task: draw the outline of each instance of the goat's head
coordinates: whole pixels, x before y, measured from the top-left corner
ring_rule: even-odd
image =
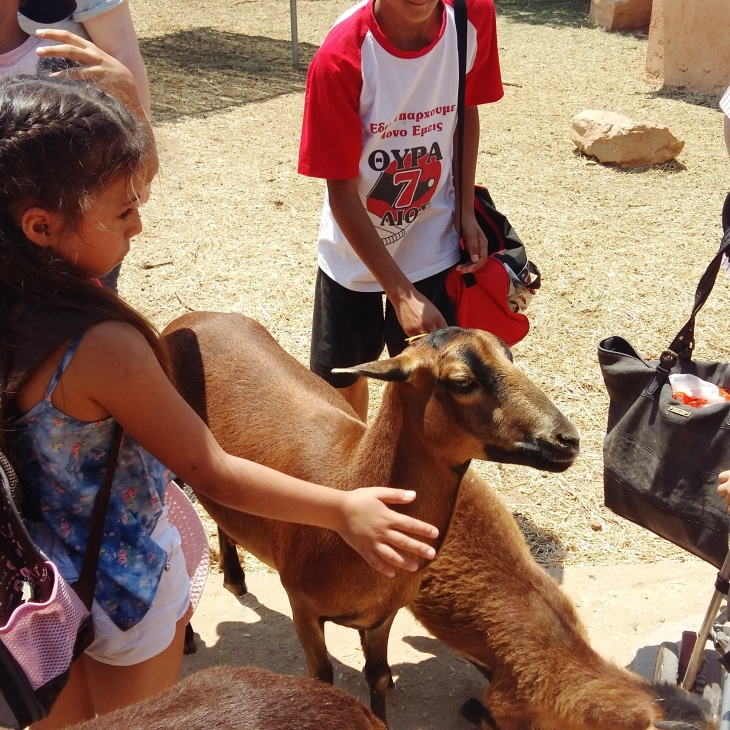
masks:
[[[416,341],[397,357],[341,370],[392,382],[422,417],[423,430],[431,448],[445,452],[456,466],[473,458],[526,465],[549,471],[563,471],[572,464],[579,452],[579,434],[572,424],[525,374],[513,364],[510,350],[501,340],[486,332],[452,327],[437,331]]]

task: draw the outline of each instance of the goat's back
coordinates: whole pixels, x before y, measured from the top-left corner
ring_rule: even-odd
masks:
[[[310,678],[279,675],[255,667],[215,667],[203,670],[186,678],[169,690],[143,702],[74,726],[74,730],[168,730],[178,727],[193,730],[345,730],[384,730],[384,725],[360,702],[344,691]]]
[[[189,313],[173,321],[162,333],[169,351],[175,383],[180,393],[208,425],[224,450],[298,477],[324,483],[332,483],[333,473],[326,482],[322,474],[343,461],[343,453],[361,437],[365,428],[349,405],[336,391],[283,350],[264,327],[257,322],[240,314],[208,313]],[[313,468],[309,474],[301,470],[306,464]]]

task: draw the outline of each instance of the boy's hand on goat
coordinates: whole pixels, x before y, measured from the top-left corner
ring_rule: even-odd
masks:
[[[431,539],[438,537],[438,528],[388,508],[386,504],[408,504],[416,498],[415,491],[380,487],[359,488],[347,493],[343,513],[343,522],[337,531],[346,542],[362,556],[371,567],[389,577],[395,577],[395,568],[401,568],[414,573],[418,568],[420,563],[403,555],[398,551],[404,551],[429,560],[435,557],[435,549],[403,533],[409,533]]]
[[[409,291],[400,291],[397,296],[388,294],[399,322],[407,336],[413,336],[432,332],[439,329],[445,328],[447,324],[443,316],[436,306],[412,286]]]
[[[723,498],[728,509],[728,513],[730,514],[730,470],[719,473],[718,477],[719,483],[717,490],[718,494]]]

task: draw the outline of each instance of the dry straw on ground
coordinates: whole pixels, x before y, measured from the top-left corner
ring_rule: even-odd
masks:
[[[582,432],[583,453],[574,467],[562,476],[502,465],[478,465],[517,516],[539,560],[545,565],[644,562],[690,559],[682,551],[609,513],[602,505],[601,446],[608,405],[595,355],[598,339],[615,333],[625,336],[650,358],[665,349],[689,312],[694,286],[720,240],[720,209],[730,174],[716,98],[658,89],[643,81],[647,39],[642,34],[609,34],[586,25],[587,0],[496,0],[505,99],[481,110],[482,131],[476,180],[488,184],[499,207],[507,213],[543,272],[544,287],[531,305],[532,332],[514,351],[516,360],[575,422]],[[307,63],[338,14],[350,5],[349,0],[298,0],[301,68],[290,67],[288,0],[130,0],[151,76],[154,121],[162,153],[162,169],[144,216],[146,227],[124,266],[120,291],[160,327],[188,309],[244,312],[265,324],[287,351],[306,363],[315,267],[315,244],[324,184],[296,175],[296,163]],[[569,139],[570,118],[584,108],[604,108],[670,125],[687,143],[679,159],[660,168],[625,170],[602,166],[578,154]],[[730,357],[728,278],[720,276],[716,292],[699,320],[697,358],[724,359]]]

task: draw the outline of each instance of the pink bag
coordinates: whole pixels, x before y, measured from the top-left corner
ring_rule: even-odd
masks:
[[[34,544],[24,525],[16,504],[20,504],[20,489],[16,475],[5,455],[0,450],[0,727],[19,729],[45,718],[68,680],[72,663],[93,642],[93,626],[90,614],[96,579],[96,570],[104,522],[121,439],[119,430],[95,508],[80,577],[73,590],[59,574],[55,565],[46,559]]]

